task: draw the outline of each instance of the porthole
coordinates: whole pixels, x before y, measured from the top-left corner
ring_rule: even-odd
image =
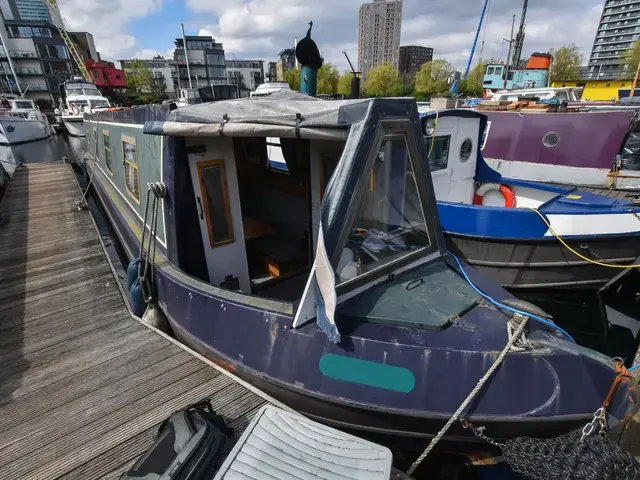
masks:
[[[554,147],[558,145],[560,141],[559,133],[551,131],[544,135],[543,140],[543,144],[547,147]]]
[[[470,157],[472,153],[473,146],[472,141],[470,138],[466,138],[462,143],[460,147],[460,159],[462,163],[465,163]]]

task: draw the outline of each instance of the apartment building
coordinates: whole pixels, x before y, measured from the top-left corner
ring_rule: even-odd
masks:
[[[398,69],[403,4],[402,0],[375,0],[371,3],[361,4],[359,11],[358,54],[358,70],[362,72],[364,78],[371,68],[389,63]]]
[[[177,87],[177,76],[178,70],[176,61],[171,59],[157,58],[152,59],[125,59],[119,60],[122,70],[126,72],[132,68],[132,62],[137,61],[142,62],[143,66],[149,69],[152,74],[152,91],[161,95],[165,94],[172,97]]]
[[[399,50],[399,60],[398,69],[400,74],[414,73],[418,72],[423,64],[433,60],[433,48],[420,46],[401,46]]]
[[[606,75],[620,69],[622,65],[622,56],[625,51],[631,48],[636,41],[640,40],[640,0],[606,0],[596,34],[588,65],[590,73],[597,75]]]
[[[242,88],[254,91],[260,84],[264,83],[264,60],[226,60],[226,67],[228,79],[228,83],[240,86]]]
[[[186,36],[186,56],[183,38],[176,38],[175,43],[174,58],[177,62],[177,71],[174,75],[177,88],[189,88],[188,70],[190,74],[192,87],[196,88],[208,85],[221,85],[227,83],[227,78],[225,54],[222,42],[218,43],[210,36]],[[189,69],[185,63],[188,56]]]

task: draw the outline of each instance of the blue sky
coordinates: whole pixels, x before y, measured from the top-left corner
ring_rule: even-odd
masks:
[[[132,57],[151,58],[155,53],[170,57],[174,39],[181,35],[180,22],[185,23],[186,34],[208,34],[223,43],[228,58],[275,61],[279,51],[292,45],[294,36],[301,37],[305,34],[308,20],[314,20],[313,36],[323,56],[344,71],[348,66],[341,52],[345,49],[355,64],[357,60],[357,23],[360,0],[58,0],[69,30],[87,31],[93,34],[98,48],[104,58],[115,61]],[[434,58],[445,58],[460,69],[466,64],[484,0],[404,0],[401,43],[434,47]],[[581,47],[586,60],[589,55],[604,0],[537,0],[530,2],[524,49],[524,55],[537,51],[545,51],[572,42]],[[508,46],[501,40],[509,35],[512,15],[520,16],[521,0],[490,0],[487,18],[483,26],[476,56],[505,58]]]

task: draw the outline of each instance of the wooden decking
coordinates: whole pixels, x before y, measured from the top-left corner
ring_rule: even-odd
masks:
[[[17,170],[0,207],[2,218],[0,225],[0,417],[0,479],[97,478],[116,478],[152,444],[158,424],[178,408],[210,397],[214,406],[239,435],[266,398],[131,317],[118,288],[90,213],[77,210],[75,202],[81,195],[71,166],[61,164],[32,164]]]

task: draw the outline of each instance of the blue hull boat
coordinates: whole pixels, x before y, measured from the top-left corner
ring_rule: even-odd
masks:
[[[630,265],[640,256],[640,206],[631,198],[615,198],[574,188],[506,178],[488,166],[482,155],[482,140],[486,125],[486,116],[478,112],[463,110],[424,113],[421,120],[431,173],[438,203],[439,216],[449,249],[496,282],[511,289],[533,289],[560,288],[598,290],[620,271],[600,264]],[[540,143],[541,150],[554,148]],[[467,119],[462,127],[461,119]]]
[[[132,305],[141,301],[135,282],[147,285],[148,299],[165,315],[175,335],[187,345],[311,418],[391,444],[420,449],[445,424],[512,339],[515,314],[487,297],[502,302],[514,300],[505,290],[448,254],[431,177],[422,160],[427,156],[415,102],[411,99],[377,99],[326,102],[292,93],[270,95],[173,109],[151,106],[119,112],[105,112],[88,118],[89,159],[86,168],[107,218],[130,260],[139,259],[144,235],[143,261],[150,263],[152,275],[134,279],[131,289]],[[553,436],[584,426],[601,405],[617,375],[611,359],[572,343],[550,323],[536,322],[527,305],[517,307],[528,320],[525,338],[518,338],[519,348],[509,353],[478,397],[463,414],[463,418],[487,427],[487,434],[497,439],[522,435]],[[626,378],[615,393],[607,415],[611,424],[623,421],[638,408],[634,382]],[[456,423],[444,439],[465,447],[480,441]],[[268,146],[280,149],[287,168],[274,168]],[[478,119],[460,118],[461,123]]]

